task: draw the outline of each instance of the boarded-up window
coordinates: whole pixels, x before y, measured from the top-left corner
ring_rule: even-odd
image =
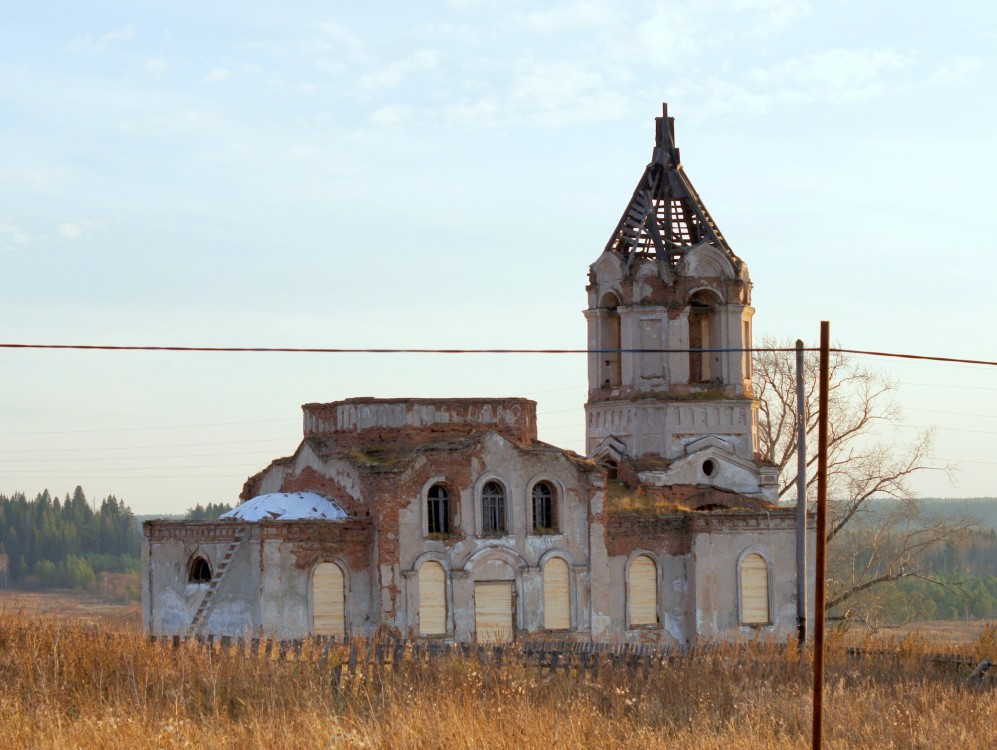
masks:
[[[513,638],[513,620],[514,616],[513,597],[513,583],[506,581],[496,582],[476,582],[474,586],[475,610],[475,623],[476,637],[479,643],[510,642]]]
[[[640,555],[633,560],[630,566],[629,583],[630,626],[653,625],[658,624],[657,605],[657,570],[655,562],[649,557],[645,555]]]
[[[552,558],[545,565],[543,571],[544,595],[544,627],[549,630],[565,630],[570,629],[570,607],[568,573],[568,564],[561,558]]]
[[[746,555],[740,566],[741,622],[745,624],[768,624],[770,620],[769,607],[768,574],[767,564],[760,554],[754,553]]]
[[[316,566],[312,579],[313,632],[318,635],[330,635],[342,638],[346,636],[345,615],[345,590],[343,573],[339,566],[333,563],[321,563]]]
[[[419,569],[419,626],[421,635],[445,635],[447,614],[446,599],[446,582],[444,568],[439,562],[427,561]]]

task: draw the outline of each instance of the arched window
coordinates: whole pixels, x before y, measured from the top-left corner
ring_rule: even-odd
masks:
[[[721,380],[720,352],[696,351],[720,348],[723,344],[720,334],[717,307],[720,301],[714,292],[707,290],[700,290],[691,296],[689,303],[688,325],[689,329],[689,383],[696,383]]]
[[[343,572],[337,564],[329,562],[317,564],[312,579],[313,632],[318,635],[329,635],[342,638],[346,636],[345,615],[345,585]]]
[[[556,508],[556,496],[553,487],[547,482],[542,481],[535,484],[532,491],[532,529],[534,534],[548,534],[557,532]]]
[[[553,557],[543,566],[544,628],[548,630],[567,630],[571,628],[570,617],[570,599],[569,595],[568,564],[563,558]]]
[[[451,520],[450,497],[449,491],[441,484],[435,484],[429,490],[427,498],[427,529],[429,534],[446,534],[451,532]]]
[[[657,578],[657,567],[653,559],[646,555],[639,555],[633,559],[630,565],[628,587],[628,595],[630,614],[629,623],[631,627],[653,625],[658,624],[658,614],[657,601],[658,597]]]
[[[496,481],[488,481],[482,489],[481,502],[482,533],[486,535],[493,534],[505,534],[506,528],[505,493],[501,484]]]
[[[212,576],[210,565],[204,557],[198,556],[193,559],[190,565],[188,579],[188,583],[210,583]]]
[[[419,629],[420,635],[445,635],[447,631],[446,580],[445,570],[440,563],[433,561],[426,561],[419,569],[418,579],[419,583]]]
[[[757,553],[750,553],[742,559],[739,572],[740,600],[741,607],[740,618],[742,624],[753,625],[764,625],[770,623],[768,579],[768,567],[763,557]]]

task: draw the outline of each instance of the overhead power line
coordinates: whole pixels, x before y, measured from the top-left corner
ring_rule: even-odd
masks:
[[[114,432],[147,431],[181,429],[191,429],[208,427],[242,425],[294,421],[300,421],[300,418],[283,418],[279,419],[256,420],[186,425],[174,425],[154,427],[100,428],[84,430],[41,431],[21,432],[0,432],[0,436],[52,435],[67,434],[86,434],[102,432]]]
[[[111,345],[95,344],[46,344],[0,343],[0,349],[140,351],[234,353],[312,353],[335,354],[434,354],[457,355],[484,354],[502,355],[523,354],[533,355],[592,354],[614,354],[618,353],[647,354],[713,353],[796,352],[796,347],[731,348],[648,348],[592,349],[564,348],[353,348],[331,347],[217,347],[195,346]],[[991,366],[997,366],[997,361],[902,353],[835,348],[830,348],[831,352],[857,355]],[[813,347],[805,347],[804,351],[818,351]]]

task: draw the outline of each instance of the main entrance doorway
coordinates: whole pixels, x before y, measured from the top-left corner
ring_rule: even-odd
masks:
[[[513,641],[515,611],[512,581],[486,581],[474,583],[475,617],[475,628],[478,643],[501,643]]]

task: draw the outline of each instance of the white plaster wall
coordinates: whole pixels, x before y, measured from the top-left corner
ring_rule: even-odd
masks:
[[[460,641],[473,635],[473,583],[485,580],[515,580],[517,597],[517,628],[531,633],[543,628],[543,579],[540,565],[547,555],[556,554],[568,560],[573,628],[587,629],[591,620],[590,611],[588,474],[565,456],[552,450],[524,451],[493,432],[483,435],[480,453],[472,461],[472,485],[459,488],[459,536],[446,540],[426,538],[423,532],[424,499],[421,494],[411,499],[399,514],[399,552],[403,574],[397,584],[403,588],[405,603],[392,625],[404,632],[417,632],[418,592],[416,568],[424,559],[439,559],[448,571],[452,634]],[[481,537],[477,510],[482,477],[499,480],[506,489],[508,532],[505,536]],[[532,534],[532,484],[539,480],[549,481],[557,490],[558,534]],[[429,466],[423,467],[428,481],[453,479],[433,473]]]
[[[603,639],[615,641],[636,642],[648,642],[675,645],[685,645],[693,637],[688,598],[688,583],[689,555],[671,555],[656,545],[650,543],[645,551],[658,561],[659,568],[658,615],[659,621],[656,626],[647,625],[631,628],[628,623],[628,566],[631,556],[613,556],[608,558],[607,573],[603,588],[596,589],[593,594],[603,601],[608,620]]]
[[[296,542],[275,539],[265,541],[263,548],[263,574],[260,591],[262,629],[266,635],[286,639],[307,637],[312,631],[312,603],[311,580],[314,566],[300,567],[295,561]],[[371,573],[369,566],[360,569],[348,567],[345,562],[336,556],[333,548],[323,561],[335,562],[346,569],[344,577],[347,632],[359,635],[373,635],[379,621],[379,612],[372,599]]]
[[[782,521],[772,527],[761,525],[754,529],[701,532],[695,536],[693,544],[693,559],[696,593],[696,637],[704,640],[753,638],[760,632],[767,637],[783,640],[797,633],[796,581],[796,532],[791,522]],[[737,564],[740,556],[747,550],[759,552],[770,565],[770,595],[772,623],[768,626],[752,627],[740,625],[738,605],[738,575]],[[808,595],[808,617],[813,618],[813,596],[811,590]],[[813,562],[807,576],[812,581]],[[810,545],[812,550],[813,535],[811,531]]]
[[[146,542],[143,601],[144,624],[148,632],[159,635],[181,635],[186,633],[208,588],[208,584],[191,584],[187,582],[187,566],[194,553],[205,556],[214,571],[228,547],[228,543]],[[254,632],[260,623],[258,587],[258,543],[248,540],[242,544],[216,591],[214,605],[202,631],[223,635],[239,636]]]
[[[733,446],[735,454],[747,460],[753,460],[755,438],[753,429],[755,404],[751,399],[724,399],[708,401],[645,399],[631,402],[621,401],[586,403],[586,449],[590,456],[601,441],[610,436],[622,439],[626,444],[630,455],[637,457],[649,452],[671,459],[679,458],[685,454],[685,446],[707,435],[720,435]]]

